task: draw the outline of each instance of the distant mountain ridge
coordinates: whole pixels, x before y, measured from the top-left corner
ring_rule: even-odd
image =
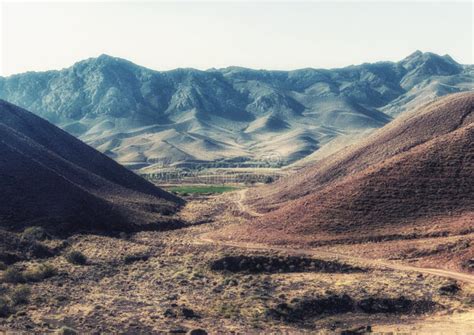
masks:
[[[0,78],[0,98],[28,109],[52,122],[123,164],[143,172],[152,172],[162,165],[219,161],[255,162],[267,152],[277,153],[284,164],[292,163],[309,155],[342,134],[349,134],[380,127],[402,112],[434,97],[474,88],[473,66],[459,64],[450,57],[417,51],[400,62],[381,62],[328,70],[311,68],[291,71],[268,71],[233,67],[203,71],[192,69],[179,69],[161,72],[141,67],[125,60],[104,55],[79,62],[68,68],[59,71],[31,72]]]

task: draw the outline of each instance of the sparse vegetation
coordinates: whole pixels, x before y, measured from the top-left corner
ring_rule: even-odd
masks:
[[[56,334],[59,335],[74,335],[78,334],[77,331],[72,328],[65,326],[64,326],[57,330]]]
[[[10,267],[4,271],[3,276],[3,281],[7,283],[13,283],[15,284],[20,283],[24,283],[25,279],[22,272],[20,270],[13,266]]]
[[[41,227],[33,226],[34,227],[29,227],[25,229],[21,235],[23,239],[25,239],[33,241],[42,241],[48,238],[49,238],[49,233],[48,235],[45,229]]]
[[[10,300],[13,305],[27,304],[29,302],[29,298],[31,294],[31,291],[29,287],[25,286],[20,286],[15,288],[14,288],[12,292],[9,295]]]
[[[124,258],[124,263],[126,264],[130,264],[141,261],[146,261],[149,259],[149,255],[143,254],[136,254],[134,255],[126,255]]]
[[[357,311],[369,314],[385,313],[392,314],[414,314],[425,313],[434,309],[436,304],[428,300],[411,300],[404,297],[390,298],[368,297],[358,301],[345,294],[342,295],[330,295],[326,297],[299,300],[294,304],[280,303],[275,308],[269,309],[267,314],[272,317],[290,322],[300,322],[312,317],[324,314],[328,315],[335,314],[340,314]]]
[[[8,302],[5,298],[1,297],[0,298],[0,317],[6,317],[10,314],[11,310],[10,306],[9,306]]]
[[[40,264],[32,267],[24,271],[20,270],[14,266],[12,266],[5,270],[3,274],[3,282],[16,284],[20,283],[33,282],[38,282],[43,280],[47,278],[53,277],[57,273],[56,269],[52,266],[48,264]]]
[[[85,255],[78,251],[70,251],[65,255],[65,259],[70,263],[76,265],[84,265],[87,263],[87,259]]]
[[[276,256],[272,257],[264,256],[254,256],[241,255],[237,256],[226,256],[212,262],[210,266],[211,270],[218,271],[240,272],[259,273],[280,273],[303,272],[318,272],[339,273],[364,272],[365,270],[361,268],[333,261],[329,261],[296,256]]]
[[[30,255],[35,258],[45,258],[52,257],[55,253],[49,248],[40,242],[33,241],[27,245],[29,246],[28,247]]]
[[[16,306],[26,304],[28,303],[30,298],[31,292],[30,288],[24,285],[14,287],[11,291],[5,291],[1,293],[4,295],[0,295],[0,318],[4,318],[16,312],[15,309]]]
[[[219,245],[194,243],[198,235],[210,231],[211,225],[201,224],[188,229],[162,232],[123,233],[118,239],[118,232],[110,236],[81,234],[67,238],[67,244],[55,239],[43,242],[56,253],[63,252],[62,257],[49,259],[43,264],[27,255],[6,266],[19,270],[24,284],[0,283],[0,314],[0,324],[8,329],[15,327],[25,332],[32,331],[45,332],[53,330],[51,326],[29,328],[31,316],[45,318],[53,313],[61,313],[79,333],[92,333],[98,331],[110,333],[130,333],[155,331],[188,333],[195,327],[201,327],[210,333],[230,331],[246,333],[277,332],[282,328],[291,333],[298,333],[313,329],[325,329],[335,326],[334,333],[344,333],[343,330],[359,329],[362,321],[370,322],[374,332],[379,330],[378,321],[403,322],[402,326],[435,310],[469,310],[471,287],[459,282],[460,291],[451,285],[452,281],[428,275],[420,277],[415,273],[372,267],[370,263],[342,258],[327,259],[318,253],[287,254],[282,250],[257,250]],[[238,198],[232,195],[221,197],[194,197],[189,201],[194,211],[191,219],[203,219],[218,223],[222,214],[233,223],[241,223],[248,219],[233,214],[238,206],[228,201]],[[61,277],[30,285],[31,298],[27,291],[12,292],[28,283],[40,281],[56,272],[52,264],[61,270]],[[91,266],[72,269],[64,260],[73,258],[77,263],[76,253]],[[79,318],[76,307],[89,309],[91,317]],[[209,204],[215,205],[215,201],[224,205],[207,212]],[[79,295],[83,292],[90,292],[85,300]],[[118,322],[114,315],[123,315]],[[95,295],[98,300],[88,300]],[[54,324],[55,329],[63,324]]]
[[[39,264],[30,269],[26,270],[23,274],[24,277],[26,281],[31,282],[38,282],[51,277],[55,276],[57,273],[57,271],[52,265],[48,264]]]
[[[170,187],[168,190],[181,195],[188,194],[211,194],[222,193],[232,191],[239,188],[233,186],[217,185],[185,185],[181,186]]]
[[[265,177],[263,182],[266,184],[269,184],[274,182],[274,178],[271,176],[267,176]]]

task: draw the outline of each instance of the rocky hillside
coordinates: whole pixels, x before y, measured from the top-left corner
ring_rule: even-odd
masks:
[[[462,235],[472,233],[474,219],[474,92],[455,94],[442,98],[404,115],[376,132],[356,145],[347,148],[290,177],[283,179],[272,185],[260,188],[248,196],[247,203],[265,214],[248,227],[236,227],[232,233],[228,232],[226,236],[238,236],[243,239],[279,242],[290,241],[316,244],[325,242],[346,240],[350,242],[372,241],[396,239],[412,239],[416,237]]]
[[[164,165],[183,163],[190,165],[203,162],[228,162],[232,164],[249,164],[261,161],[269,153],[276,154],[279,164],[289,164],[309,155],[342,134],[352,134],[380,127],[402,112],[434,97],[473,88],[473,67],[457,64],[452,58],[418,51],[399,62],[382,62],[329,70],[319,69],[304,69],[292,71],[276,71],[254,70],[235,67],[202,71],[187,69],[159,72],[138,66],[128,61],[104,55],[79,62],[69,68],[57,71],[23,73],[0,79],[0,97],[30,110],[57,125],[121,163],[143,172],[152,172]]]
[[[158,228],[162,225],[167,225],[170,220],[167,215],[171,214],[178,208],[182,201],[178,198],[158,188],[57,127],[27,111],[0,99],[0,229],[19,230],[29,226],[42,226],[54,232],[67,234],[74,231],[127,230]]]

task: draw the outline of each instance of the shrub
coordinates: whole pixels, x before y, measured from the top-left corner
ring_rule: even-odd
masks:
[[[22,259],[15,254],[7,252],[0,252],[0,261],[4,263],[6,265],[10,265],[21,260]]]
[[[33,241],[38,240],[36,241],[41,241],[46,239],[50,237],[49,236],[45,230],[44,228],[35,226],[33,227],[29,227],[24,230],[21,236],[25,239]]]
[[[87,261],[87,259],[85,255],[78,251],[72,251],[68,253],[67,253],[65,257],[68,262],[75,265],[85,265]]]
[[[264,179],[264,183],[267,184],[273,183],[274,182],[274,178],[270,176],[266,176]]]
[[[32,257],[37,258],[45,258],[52,257],[54,254],[52,250],[51,250],[46,246],[39,242],[32,242],[28,247],[30,253]]]
[[[130,264],[141,261],[146,261],[150,258],[149,257],[148,255],[140,254],[137,254],[133,255],[126,255],[124,258],[124,263],[126,264]]]
[[[31,269],[28,270],[23,273],[23,277],[24,277],[26,281],[36,282],[55,276],[57,273],[56,269],[52,266],[48,264],[40,264]]]
[[[0,261],[0,271],[6,270],[7,268],[6,264],[4,262]]]
[[[65,326],[62,326],[56,333],[56,334],[61,335],[73,335],[78,334],[75,330],[69,327]]]
[[[24,286],[21,286],[16,288],[11,292],[9,296],[11,301],[13,305],[17,305],[24,304],[28,303],[31,292],[31,291],[28,287]]]
[[[41,264],[34,267],[23,272],[18,269],[14,267],[11,267],[6,270],[3,275],[3,281],[9,283],[16,283],[37,282],[50,277],[54,276],[57,272],[55,268],[48,264]]]
[[[10,267],[4,272],[3,276],[3,280],[4,282],[13,283],[21,283],[25,282],[25,279],[21,271],[14,267]]]
[[[9,315],[11,311],[9,306],[7,300],[1,297],[0,298],[0,317],[5,317],[9,316]]]

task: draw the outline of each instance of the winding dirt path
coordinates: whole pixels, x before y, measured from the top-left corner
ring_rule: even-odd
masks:
[[[245,204],[246,192],[247,194],[248,189],[243,189],[236,192],[235,191],[236,198],[236,202],[235,200],[236,205],[238,208],[238,210],[251,216],[256,217],[262,216],[263,214],[257,212]]]
[[[474,276],[469,274],[453,271],[441,269],[419,267],[377,259],[372,259],[325,251],[309,248],[292,248],[252,243],[224,241],[219,241],[208,237],[208,232],[198,236],[197,244],[210,244],[244,249],[257,251],[266,250],[276,251],[291,254],[306,255],[319,258],[336,258],[340,260],[360,262],[371,266],[387,268],[400,271],[416,272],[429,275],[433,275],[448,278],[467,283],[474,284]],[[235,202],[236,207],[242,212],[254,217],[262,216],[262,214],[257,212],[245,204],[246,193],[248,189],[244,189],[233,193],[236,196],[231,197]]]
[[[416,272],[424,274],[434,275],[472,284],[474,284],[474,276],[468,274],[452,271],[433,268],[423,268],[375,259],[371,259],[360,257],[308,248],[294,248],[280,247],[261,244],[238,242],[219,241],[209,238],[204,234],[199,236],[200,244],[210,244],[256,251],[268,250],[282,252],[293,255],[305,255],[317,258],[336,258],[343,261],[354,261],[372,266],[381,267],[402,271]]]

